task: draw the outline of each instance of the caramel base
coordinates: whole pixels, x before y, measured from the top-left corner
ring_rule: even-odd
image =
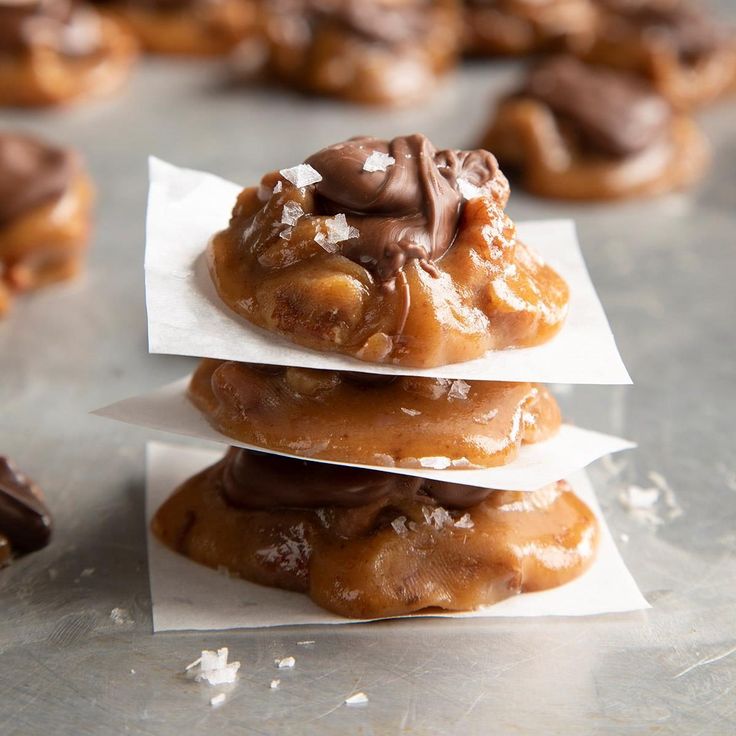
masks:
[[[189,390],[190,399],[219,431],[242,442],[300,456],[385,466],[420,467],[423,459],[441,457],[456,462],[456,467],[504,465],[514,459],[522,443],[542,441],[555,434],[561,424],[559,407],[545,387],[536,384],[475,381],[464,383],[469,389],[465,398],[452,394],[452,380],[402,377],[388,383],[362,383],[347,379],[338,372],[292,368],[264,370],[250,364],[204,360],[193,376]]]
[[[545,106],[533,100],[523,99],[502,102],[490,127],[483,139],[482,146],[494,153],[506,171],[517,172],[519,181],[525,189],[542,197],[573,200],[606,200],[655,195],[688,188],[701,178],[709,163],[709,146],[694,122],[686,116],[675,116],[665,140],[639,154],[623,159],[606,158],[578,150],[562,136],[554,117]]]
[[[101,49],[93,55],[77,58],[63,56],[53,49],[36,46],[20,57],[0,57],[0,105],[27,107],[59,105],[108,95],[118,90],[128,78],[130,70],[138,55],[137,45],[132,35],[118,21],[108,17],[101,17]]]
[[[435,264],[439,276],[432,276],[413,259],[404,267],[395,289],[388,289],[365,268],[338,253],[328,253],[315,242],[314,235],[324,217],[317,215],[304,216],[289,243],[274,234],[274,224],[280,222],[281,208],[291,197],[307,214],[314,212],[314,204],[303,190],[291,190],[265,205],[257,197],[257,189],[246,189],[240,195],[229,228],[215,235],[208,248],[209,269],[220,297],[232,310],[259,326],[286,336],[294,342],[318,350],[344,353],[366,361],[425,368],[475,359],[489,350],[533,346],[550,340],[560,329],[566,316],[569,294],[565,281],[548,265],[516,238],[515,227],[491,198],[477,198],[466,203],[455,243]]]
[[[78,174],[66,192],[56,200],[27,212],[0,229],[0,314],[9,307],[11,294],[36,289],[53,282],[71,278],[79,272],[88,245],[91,228],[90,212],[94,195],[92,183],[86,174]]]
[[[598,524],[591,510],[562,481],[533,493],[495,492],[479,504],[461,512],[448,512],[446,517],[431,516],[436,508],[412,499],[392,498],[355,508],[294,509],[251,511],[230,507],[218,490],[220,463],[186,481],[158,511],[152,523],[152,531],[165,545],[197,562],[259,584],[308,594],[320,606],[342,616],[361,619],[405,615],[430,609],[471,610],[525,592],[539,591],[559,586],[581,575],[593,563],[598,541]]]
[[[256,4],[242,0],[224,0],[195,10],[190,8],[179,10],[160,10],[123,4],[115,8],[114,13],[130,27],[145,50],[157,54],[202,57],[222,56],[231,52],[235,46],[253,33],[256,22]]]

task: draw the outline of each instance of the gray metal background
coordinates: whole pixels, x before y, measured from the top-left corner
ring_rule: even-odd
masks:
[[[142,266],[147,153],[250,183],[267,170],[296,163],[321,146],[360,132],[386,136],[422,130],[441,146],[472,147],[485,123],[490,100],[518,71],[513,64],[466,66],[433,102],[421,108],[391,114],[303,100],[289,95],[227,89],[207,64],[147,61],[123,97],[56,115],[0,112],[2,126],[24,126],[77,147],[85,153],[99,189],[96,236],[84,279],[19,301],[0,329],[0,448],[44,487],[58,524],[52,545],[0,572],[0,734],[169,734],[218,732],[264,734],[607,733],[728,734],[736,732],[736,463],[734,448],[736,352],[734,345],[736,215],[736,104],[723,105],[701,115],[716,150],[711,175],[697,191],[652,201],[574,207],[534,200],[515,190],[510,210],[515,219],[572,216],[577,220],[584,251],[635,384],[634,388],[575,387],[560,397],[568,417],[581,424],[635,439],[641,448],[622,457],[619,475],[599,464],[592,472],[616,535],[629,534],[622,553],[652,605],[651,612],[576,620],[422,621],[334,627],[152,635],[143,520],[143,452],[146,439],[168,437],[90,417],[87,410],[184,375],[195,363],[188,359],[147,355]],[[615,502],[617,490],[632,481],[645,485],[652,470],[668,479],[686,513],[655,532],[636,524]],[[244,665],[224,707],[209,708],[210,691],[178,674],[202,649],[225,644]],[[370,695],[364,708],[337,707],[356,688]],[[129,608],[135,623],[115,626],[108,617],[113,607]],[[294,671],[276,674],[274,656],[296,655]],[[283,681],[279,692],[267,689],[274,675]],[[310,649],[295,646],[303,639],[316,640]]]

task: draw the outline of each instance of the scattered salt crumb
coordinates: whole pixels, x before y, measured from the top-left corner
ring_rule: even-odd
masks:
[[[110,614],[110,618],[114,624],[118,625],[129,624],[134,622],[130,615],[128,610],[124,608],[116,607],[111,610]]]
[[[279,688],[280,684],[280,679],[272,679],[270,683],[270,689],[275,690]]]
[[[91,576],[95,573],[95,569],[94,567],[91,567],[83,569],[80,575],[82,577],[87,577]]]
[[[450,458],[438,456],[430,456],[428,457],[423,457],[418,459],[419,465],[424,468],[437,469],[445,469],[451,466]]]
[[[297,166],[280,170],[280,174],[297,188],[301,188],[315,184],[322,181],[322,177],[313,167],[308,164],[299,164]]]
[[[295,665],[295,658],[292,656],[281,658],[276,658],[273,663],[280,669],[292,669]]]
[[[296,225],[299,219],[304,215],[304,211],[298,202],[291,201],[287,201],[284,205],[282,210],[281,223],[292,226]]]
[[[273,189],[273,193],[275,194],[280,193],[283,189],[283,184],[281,180],[278,180]]]
[[[469,513],[465,513],[461,518],[454,522],[454,526],[457,528],[470,529],[474,527],[474,523]]]
[[[226,693],[219,693],[219,694],[211,698],[209,702],[211,707],[217,707],[221,705],[225,702],[226,698]]]
[[[362,692],[359,692],[352,695],[345,699],[345,704],[349,706],[362,705],[368,704],[369,700],[366,694]]]
[[[406,524],[407,518],[403,515],[396,518],[391,522],[391,526],[397,534],[402,535],[407,532],[407,528]]]
[[[628,543],[630,538],[629,539],[629,535],[626,533],[621,533],[620,536],[620,540],[624,543]]]
[[[453,381],[448,394],[448,400],[464,400],[466,399],[471,388],[470,384],[460,379],[458,379]]]
[[[302,640],[304,641],[299,641],[297,642],[297,646],[303,646],[307,647],[311,646],[315,644],[315,640]]]
[[[367,172],[384,172],[391,166],[395,164],[395,159],[391,156],[389,154],[374,150],[369,155],[365,161],[362,169]]]
[[[186,672],[192,676],[196,682],[206,681],[210,685],[228,684],[235,681],[240,665],[240,661],[227,662],[229,650],[226,646],[215,651],[209,650],[203,650],[200,657],[185,668]]]
[[[457,187],[460,194],[465,200],[469,200],[484,196],[484,191],[466,179],[462,178],[457,178]]]
[[[280,238],[287,241],[290,240],[293,231],[293,227],[286,227],[286,228],[282,230],[279,234],[279,238]]]
[[[132,674],[136,674],[136,670],[135,669],[131,669],[130,672]]]
[[[643,488],[637,485],[631,485],[621,491],[618,498],[621,505],[628,510],[647,509],[651,508],[656,505],[660,495],[658,488]]]
[[[416,416],[421,415],[421,411],[413,409],[401,407],[401,411],[406,414],[410,416]]]

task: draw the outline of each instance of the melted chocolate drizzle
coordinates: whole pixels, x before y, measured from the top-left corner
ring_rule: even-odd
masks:
[[[75,170],[74,157],[69,151],[48,145],[37,139],[24,135],[8,133],[0,133],[0,226],[6,224],[25,212],[61,196],[70,184]]]
[[[467,508],[479,503],[491,493],[490,489],[475,487],[444,481],[437,481],[360,468],[313,462],[236,448],[231,448],[221,462],[221,491],[228,502],[235,507],[250,509],[345,507],[358,507],[392,495],[410,496],[429,504],[436,503],[447,508]]]
[[[544,103],[557,115],[572,126],[589,148],[609,156],[623,158],[640,152],[659,140],[666,132],[671,119],[671,109],[665,100],[636,78],[619,72],[589,66],[569,57],[560,57],[540,64],[530,74],[519,95],[531,97]]]
[[[23,553],[35,551],[47,545],[51,536],[52,526],[50,514],[42,499],[41,491],[26,476],[21,473],[4,457],[0,456],[0,536],[8,539],[12,548]]]
[[[508,185],[493,155],[485,150],[466,151],[437,150],[425,136],[416,134],[389,141],[367,137],[360,137],[328,147],[308,158],[306,162],[323,177],[315,186],[318,206],[325,214],[345,214],[350,225],[358,229],[359,236],[342,243],[342,255],[366,267],[383,283],[392,283],[411,259],[418,259],[423,269],[436,276],[433,262],[441,258],[453,244],[464,202],[457,183],[461,179],[503,202],[508,195]],[[373,151],[390,155],[395,161],[384,171],[364,171],[365,161]]]

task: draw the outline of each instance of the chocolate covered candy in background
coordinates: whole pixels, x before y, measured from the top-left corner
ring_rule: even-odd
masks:
[[[51,537],[52,525],[50,513],[45,504],[42,492],[29,478],[22,473],[5,456],[0,456],[0,566],[9,562],[14,554],[26,554],[42,548],[47,545]]]
[[[454,0],[261,0],[258,29],[234,54],[234,68],[241,80],[259,79],[293,88],[308,94],[334,97],[353,103],[390,106],[403,106],[421,101],[433,92],[444,75],[457,64],[460,48],[461,16],[459,4]]]
[[[529,72],[518,90],[500,101],[481,144],[495,152],[504,168],[529,191],[540,196],[563,199],[600,200],[659,194],[692,186],[703,175],[709,159],[709,146],[692,119],[671,109],[670,103],[645,81],[625,72],[587,65],[569,56],[543,61]]]
[[[88,4],[71,0],[0,0],[0,105],[37,107],[52,106],[108,95],[118,90],[127,79],[137,55],[137,44],[125,26]]]
[[[50,283],[71,278],[79,272],[90,237],[93,187],[78,155],[72,151],[24,134],[0,131],[0,315],[8,309],[12,294],[36,289]]]

